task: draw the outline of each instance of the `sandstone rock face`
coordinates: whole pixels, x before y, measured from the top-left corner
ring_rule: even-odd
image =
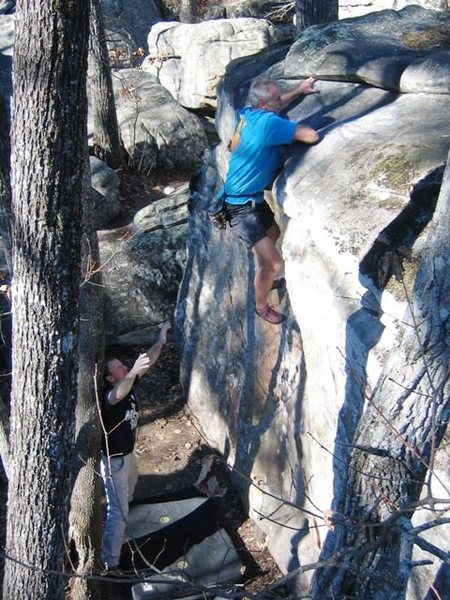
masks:
[[[177,309],[177,323],[182,332],[182,378],[190,406],[199,419],[208,439],[225,454],[253,516],[267,535],[267,543],[284,572],[317,559],[328,530],[323,524],[323,511],[339,507],[346,483],[350,447],[365,406],[365,392],[374,388],[386,359],[398,346],[407,303],[404,288],[391,274],[398,271],[398,248],[413,256],[411,262],[404,261],[406,289],[413,287],[416,263],[427,240],[427,224],[432,214],[450,145],[448,50],[449,17],[410,6],[397,14],[382,12],[358,19],[306,31],[286,53],[270,51],[255,62],[239,63],[228,70],[219,94],[218,129],[224,144],[207,152],[189,206],[190,223],[187,262]],[[280,245],[285,262],[287,293],[272,292],[272,304],[280,304],[288,319],[281,328],[259,320],[254,314],[253,256],[233,238],[230,229],[220,232],[211,228],[204,210],[226,171],[228,156],[225,146],[233,130],[233,110],[243,105],[250,80],[262,72],[277,79],[283,88],[291,88],[295,81],[320,70],[324,59],[330,80],[318,82],[321,94],[308,96],[288,111],[291,119],[307,123],[320,131],[321,141],[313,147],[293,145],[284,170],[275,183],[271,200],[283,233]],[[440,43],[383,55],[384,69],[374,68],[370,79],[353,75],[368,64],[379,60],[382,43],[439,32]],[[434,65],[418,93],[416,83],[404,84],[405,71],[424,60]],[[419,577],[423,598],[433,578]],[[438,474],[449,488],[449,476],[441,464]],[[398,67],[399,52],[404,73]]]
[[[293,46],[286,61],[285,76],[296,77],[298,73],[309,73],[324,79],[355,81],[398,92],[424,92],[442,94],[449,94],[450,66],[449,13],[426,11],[417,6],[410,6],[401,11],[388,10],[333,24],[310,27]]]
[[[137,213],[132,224],[128,227],[118,230],[99,232],[100,251],[103,268],[103,282],[105,286],[105,312],[106,344],[136,347],[146,345],[151,338],[150,334],[165,320],[171,320],[185,263],[187,231],[187,204],[188,192],[185,186],[170,196],[154,202]]]
[[[175,101],[169,92],[159,84],[155,77],[139,69],[125,69],[114,72],[113,81],[120,134],[133,166],[144,172],[149,172],[155,168],[163,168],[170,171],[176,168],[193,168],[199,164],[200,156],[207,144],[205,132],[198,117],[187,111]]]
[[[286,37],[281,31],[268,21],[249,18],[208,21],[197,24],[182,24],[175,22],[161,22],[153,26],[148,37],[149,56],[145,60],[141,68],[157,77],[159,82],[166,88],[181,105],[192,108],[216,107],[216,87],[228,64],[234,59],[255,54]]]

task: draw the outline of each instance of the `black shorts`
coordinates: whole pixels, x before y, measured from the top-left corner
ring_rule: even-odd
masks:
[[[227,219],[234,234],[246,244],[247,248],[251,248],[261,239],[267,235],[267,230],[271,227],[274,222],[274,215],[268,204],[264,201],[261,203],[253,205],[252,200],[242,205],[236,205],[225,202],[225,206]]]

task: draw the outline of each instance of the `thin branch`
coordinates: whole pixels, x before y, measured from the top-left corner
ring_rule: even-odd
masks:
[[[447,552],[445,552],[433,544],[429,542],[418,536],[413,537],[413,542],[423,550],[435,556],[441,560],[450,567],[450,554]]]
[[[413,528],[410,531],[411,534],[417,535],[423,532],[432,528],[447,524],[450,524],[450,517],[440,517],[442,518],[437,518],[431,521],[424,523],[423,524]],[[450,499],[445,501],[450,504]]]

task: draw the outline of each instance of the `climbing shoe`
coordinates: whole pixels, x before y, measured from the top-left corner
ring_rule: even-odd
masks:
[[[285,317],[284,315],[280,313],[275,310],[267,304],[261,309],[256,308],[256,314],[262,319],[272,324],[279,324],[284,321]]]
[[[119,566],[115,565],[108,565],[106,562],[102,571],[101,574],[103,576],[115,578],[126,578],[126,574],[121,570]]]

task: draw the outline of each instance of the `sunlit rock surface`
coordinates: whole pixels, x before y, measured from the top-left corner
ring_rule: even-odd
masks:
[[[232,60],[253,55],[273,44],[286,38],[286,33],[268,21],[254,18],[238,18],[214,20],[196,24],[181,24],[177,22],[160,22],[153,26],[148,37],[149,56],[145,60],[141,68],[157,77],[158,81],[167,89],[181,105],[191,108],[214,108],[216,104],[216,87],[225,72],[226,67]]]
[[[170,171],[180,168],[194,168],[199,164],[201,153],[207,144],[205,132],[198,117],[188,111],[175,101],[170,93],[151,75],[139,69],[123,69],[114,72],[113,77],[117,115],[121,138],[128,154],[130,164],[142,172],[150,173],[153,169],[160,168]]]

